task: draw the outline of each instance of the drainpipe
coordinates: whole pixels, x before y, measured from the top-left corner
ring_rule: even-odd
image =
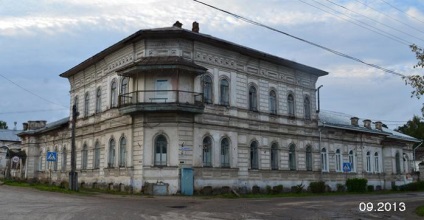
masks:
[[[316,107],[318,107],[316,111],[316,113],[319,113],[320,111],[320,88],[324,87],[322,86],[324,85],[320,85],[317,89],[317,96],[318,106]]]
[[[415,153],[417,148],[421,146],[422,145],[424,141],[423,140],[420,144],[413,149],[413,153],[414,167],[414,171],[417,171],[416,166],[416,153]]]

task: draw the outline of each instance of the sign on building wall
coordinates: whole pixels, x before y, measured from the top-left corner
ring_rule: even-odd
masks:
[[[57,152],[47,152],[46,158],[47,156],[47,161],[49,161],[53,162],[57,160]]]

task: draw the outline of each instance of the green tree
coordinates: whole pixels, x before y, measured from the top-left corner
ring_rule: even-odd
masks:
[[[424,123],[419,116],[414,115],[412,119],[408,121],[405,125],[401,126],[396,129],[395,130],[407,135],[414,137],[418,139],[424,139]]]
[[[420,75],[412,75],[408,76],[404,76],[403,78],[405,81],[405,83],[411,85],[411,87],[415,90],[410,93],[412,93],[412,97],[415,96],[419,99],[423,94],[424,96],[424,76]],[[413,67],[416,68],[424,68],[424,50],[416,45],[414,44],[410,45],[411,51],[415,53],[417,61],[419,62]],[[422,111],[424,110],[423,108]]]
[[[0,129],[8,129],[7,123],[5,121],[1,121],[0,119]]]

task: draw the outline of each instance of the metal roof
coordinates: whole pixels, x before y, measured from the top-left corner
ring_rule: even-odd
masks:
[[[235,51],[248,56],[267,61],[305,72],[319,76],[328,75],[328,72],[292,61],[273,55],[266,53],[247,47],[243,46],[218,38],[205,34],[199,33],[176,27],[169,27],[165,28],[148,29],[140,30],[91,57],[79,64],[59,75],[62,77],[69,77],[100,61],[108,55],[124,47],[142,39],[161,39],[180,38],[202,42],[207,44],[226,49]]]
[[[0,141],[13,141],[17,142],[21,141],[18,135],[16,135],[22,131],[20,130],[14,130],[4,129],[0,129]]]
[[[35,134],[49,131],[54,129],[59,128],[63,126],[66,126],[69,122],[69,117],[67,117],[62,119],[61,119],[47,124],[45,127],[39,129],[33,130],[29,130],[20,132],[18,135],[20,136],[30,134]]]
[[[371,128],[366,128],[361,122],[367,119],[361,119],[359,118],[358,122],[358,126],[351,125],[351,119],[353,116],[347,114],[336,112],[321,110],[319,113],[319,126],[324,127],[331,127],[335,128],[348,130],[360,132],[369,133],[386,136],[388,138],[418,143],[422,141],[415,138],[390,129],[384,127],[380,130],[376,129],[375,126],[371,126]]]

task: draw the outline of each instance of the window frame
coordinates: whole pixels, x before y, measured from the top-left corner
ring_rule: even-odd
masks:
[[[202,152],[202,161],[203,167],[212,167],[212,141],[211,137],[207,136],[203,138],[202,147],[203,145]]]
[[[371,161],[371,152],[369,151],[367,151],[366,156],[366,172],[370,173],[372,172]]]
[[[116,147],[116,142],[114,138],[111,138],[109,141],[109,147],[108,158],[108,162],[107,167],[109,168],[113,168],[115,167],[116,153],[115,155]]]
[[[255,139],[255,141],[252,141],[250,145],[250,169],[253,170],[258,170],[259,168],[259,156],[258,143]]]
[[[378,152],[375,152],[374,155],[374,171],[377,173],[381,172],[380,171],[379,166],[380,168],[379,160],[379,156]]]
[[[67,155],[66,146],[64,146],[62,150],[62,158],[61,169],[62,171],[66,171],[67,165]]]
[[[326,148],[324,146],[321,150],[321,168],[322,172],[329,172],[328,163],[328,157],[327,152],[328,152]]]
[[[295,106],[294,95],[291,93],[290,92],[287,96],[288,116],[291,117],[295,117]]]
[[[292,143],[292,144],[289,145],[289,155],[288,159],[289,165],[289,170],[292,171],[296,171],[297,167],[296,169],[296,145]]]
[[[309,96],[305,96],[304,101],[304,114],[305,120],[311,120],[311,105]]]
[[[111,108],[117,107],[117,99],[118,93],[117,89],[118,87],[117,82],[115,77],[111,82],[110,87],[110,92],[111,90],[110,97],[110,104]]]
[[[279,153],[278,144],[276,143],[272,143],[270,153],[271,166],[271,170],[279,170]]]
[[[95,112],[97,113],[101,112],[101,87],[98,87],[96,91],[96,107]]]
[[[89,115],[89,107],[90,99],[89,92],[86,92],[84,96],[84,117],[88,117]]]
[[[308,145],[306,148],[305,163],[307,172],[308,171],[313,171],[313,161],[312,150],[312,146]]]
[[[350,150],[348,154],[348,158],[349,162],[351,165],[351,171],[349,172],[356,172],[356,154],[355,156],[356,152],[354,150]]]
[[[119,157],[118,166],[121,167],[126,167],[127,165],[127,142],[125,137],[121,137],[119,145]]]
[[[257,112],[258,110],[258,96],[257,89],[254,85],[250,85],[249,90],[249,98],[248,102],[249,106],[249,110],[252,111]]]
[[[278,111],[277,110],[278,106],[277,101],[277,95],[275,91],[276,90],[271,90],[269,93],[269,108],[270,114],[276,115]]]
[[[205,75],[203,78],[203,99],[204,103],[208,104],[212,104],[213,102],[213,84],[212,77],[208,75]]]
[[[88,147],[86,143],[84,143],[84,144],[81,151],[81,170],[86,170],[88,167]]]
[[[342,163],[342,159],[341,150],[340,149],[336,149],[335,156],[335,168],[336,172],[343,172],[342,166],[343,167]]]
[[[220,158],[220,164],[222,168],[228,168],[231,166],[230,163],[230,142],[228,138],[227,137],[223,137],[221,141]],[[224,143],[225,142],[227,143]]]
[[[99,141],[96,141],[94,150],[93,159],[93,169],[99,169],[100,167],[100,154],[101,152],[100,145]]]
[[[168,141],[165,135],[161,134],[154,138],[154,166],[158,167],[162,167],[167,166],[168,156]],[[157,161],[157,154],[159,154],[160,158],[160,161]],[[160,148],[160,152],[159,153],[156,151]],[[164,146],[159,146],[160,144],[164,144]],[[159,140],[159,139],[163,139],[164,140]],[[165,152],[164,150],[165,148]]]
[[[226,78],[222,78],[220,81],[220,105],[229,106],[230,104],[230,86],[229,82]]]

